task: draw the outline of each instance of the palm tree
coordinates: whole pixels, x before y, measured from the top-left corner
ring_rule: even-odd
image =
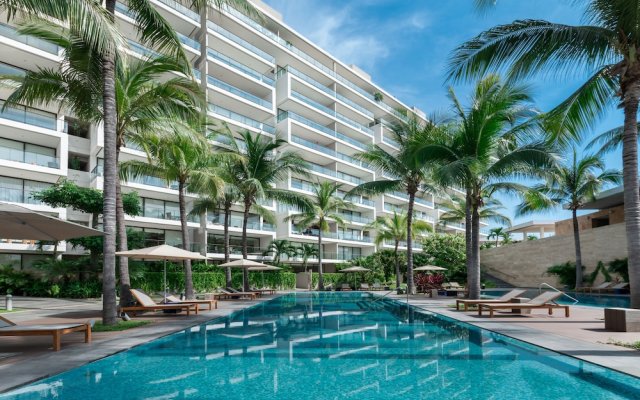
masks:
[[[323,291],[323,243],[322,245],[323,232],[328,232],[330,228],[329,221],[334,220],[338,226],[344,226],[345,222],[340,215],[339,210],[349,208],[350,204],[338,195],[342,185],[331,182],[318,182],[313,187],[313,192],[314,198],[312,199],[311,206],[299,213],[291,215],[285,218],[285,221],[290,221],[300,228],[312,228],[317,229],[318,233],[318,289]]]
[[[367,226],[377,231],[375,242],[376,246],[380,246],[387,241],[394,241],[394,247],[396,279],[396,287],[400,287],[401,282],[400,263],[398,248],[401,242],[406,241],[407,235],[407,230],[408,216],[404,213],[398,213],[394,211],[393,216],[380,216],[372,223]],[[432,225],[425,221],[417,220],[412,223],[413,238],[420,234],[433,231]]]
[[[500,238],[504,238],[505,233],[504,227],[497,227],[490,229],[488,237],[489,240],[493,238],[495,238],[495,246],[498,247]]]
[[[470,99],[470,106],[464,107],[450,88],[450,95],[454,110],[459,121],[455,126],[450,126],[445,135],[436,137],[433,142],[424,144],[419,155],[425,161],[431,160],[438,163],[435,176],[441,185],[457,185],[465,188],[465,223],[467,262],[467,281],[470,298],[479,299],[480,289],[479,223],[481,219],[480,211],[484,206],[486,198],[499,191],[515,192],[524,190],[524,186],[507,180],[535,175],[537,169],[551,164],[554,160],[548,141],[535,135],[535,121],[530,118],[534,114],[531,108],[528,87],[514,84],[504,83],[495,75],[490,75],[477,83]]]
[[[303,267],[306,274],[307,271],[308,260],[313,257],[318,257],[319,253],[317,246],[312,244],[307,243],[303,243],[300,247],[295,248],[299,256],[302,257]]]
[[[526,192],[522,203],[518,206],[517,213],[521,215],[563,207],[570,210],[572,214],[574,240],[576,259],[576,287],[582,286],[583,278],[583,270],[579,228],[577,215],[577,211],[586,202],[594,199],[596,194],[607,184],[620,182],[621,176],[619,171],[605,169],[604,161],[599,156],[589,155],[579,158],[574,147],[572,154],[572,158],[564,164],[557,164],[544,171],[545,182],[535,186]]]
[[[271,242],[267,248],[263,253],[263,255],[267,255],[271,254],[273,257],[273,265],[279,265],[281,261],[282,256],[294,256],[297,252],[296,250],[288,240],[284,239],[276,239],[271,241]]]
[[[505,69],[512,78],[525,78],[538,73],[553,74],[563,79],[568,71],[574,75],[578,70],[590,74],[584,83],[551,113],[558,126],[570,127],[567,132],[576,137],[608,111],[610,106],[620,105],[624,112],[622,151],[625,214],[631,293],[631,307],[640,309],[640,189],[638,179],[638,135],[637,116],[640,99],[640,63],[638,59],[640,52],[640,31],[636,28],[640,23],[640,14],[636,12],[640,5],[640,0],[589,0],[585,5],[584,18],[590,25],[575,26],[560,24],[539,20],[519,20],[509,24],[493,27],[458,47],[451,58],[450,67],[450,79],[461,79],[481,76],[491,69]],[[480,5],[486,5],[488,0],[480,0]]]
[[[511,220],[501,212],[504,208],[501,202],[496,199],[492,199],[483,194],[483,205],[478,211],[480,221],[485,222],[492,222],[507,226],[511,226]],[[455,197],[452,201],[444,204],[446,211],[438,218],[446,225],[447,222],[463,223],[466,219],[466,200]],[[497,227],[490,230],[489,239],[496,237],[496,248],[500,237],[504,238],[507,233],[503,227]]]
[[[272,213],[258,203],[263,200],[274,200],[282,204],[295,206],[300,209],[306,209],[310,207],[308,200],[304,197],[288,190],[276,188],[275,184],[288,179],[290,173],[306,175],[308,165],[297,153],[290,151],[280,151],[281,147],[286,144],[286,141],[276,136],[273,140],[258,134],[253,135],[248,130],[240,134],[241,138],[237,140],[231,137],[232,152],[241,159],[233,163],[233,174],[240,200],[244,207],[241,243],[243,258],[248,259],[247,236],[247,231],[249,215],[252,210],[264,218],[273,219]],[[248,271],[243,268],[244,291],[249,289]]]
[[[196,193],[206,187],[208,192],[214,194],[223,187],[223,182],[215,173],[213,167],[225,154],[213,154],[204,137],[196,135],[201,130],[189,131],[186,125],[176,127],[176,133],[170,136],[164,135],[160,136],[150,135],[145,139],[145,144],[149,157],[149,163],[135,160],[128,161],[121,164],[121,177],[126,180],[130,177],[152,176],[161,177],[169,184],[173,182],[177,182],[182,239],[182,248],[190,250],[190,240],[187,222],[186,201],[187,190]],[[184,262],[185,272],[185,294],[189,300],[194,298],[194,292],[192,278],[191,264],[189,260]]]
[[[388,193],[396,191],[402,191],[408,195],[407,221],[407,279],[409,293],[415,294],[415,285],[413,279],[413,253],[412,238],[413,212],[416,195],[421,192],[436,192],[437,188],[431,184],[429,163],[425,162],[417,157],[417,152],[422,144],[430,140],[433,135],[437,134],[439,126],[432,123],[422,123],[412,117],[409,122],[396,124],[392,128],[393,140],[398,143],[400,150],[393,153],[388,152],[377,144],[370,147],[367,151],[359,153],[355,156],[368,163],[381,172],[396,178],[389,180],[378,180],[364,183],[352,190],[349,194],[367,193],[373,195]]]

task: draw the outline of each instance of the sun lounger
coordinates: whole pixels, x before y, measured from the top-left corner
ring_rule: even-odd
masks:
[[[186,311],[187,316],[189,316],[192,309],[194,310],[197,315],[198,309],[197,305],[191,304],[159,304],[154,301],[147,295],[143,292],[135,289],[131,289],[131,293],[138,305],[132,306],[126,306],[121,308],[121,311],[125,312],[129,312],[133,315],[140,311],[144,312],[147,311],[162,311],[167,310]]]
[[[217,300],[181,300],[177,297],[173,295],[169,295],[164,299],[169,302],[164,304],[192,304],[196,306],[196,309],[201,304],[208,305],[208,309],[211,310],[215,307],[217,310]]]
[[[258,291],[256,291],[250,290],[246,292],[242,292],[237,290],[230,287],[228,287],[225,289],[229,292],[234,293],[253,293],[257,296],[255,297],[261,297],[262,295],[262,293]]]
[[[472,300],[460,299],[456,300],[456,310],[459,310],[461,303],[464,307],[464,311],[468,311],[468,305],[489,304],[506,303],[523,294],[527,290],[523,289],[514,289],[497,298],[493,299],[482,299]]]
[[[612,292],[621,291],[626,289],[630,286],[628,282],[622,282],[612,286],[598,290],[599,293],[604,292]]]
[[[607,288],[614,284],[612,283],[614,282],[604,282],[596,286],[582,287],[580,287],[576,288],[576,292],[586,292],[599,291]]]
[[[226,299],[239,299],[248,297],[252,300],[256,299],[257,295],[253,292],[231,292],[225,289],[219,289],[220,294],[219,292],[213,295],[215,299],[219,300]]]
[[[258,292],[262,294],[274,295],[277,293],[275,289],[259,289],[251,288],[249,289],[253,292]]]
[[[53,340],[53,350],[58,352],[61,348],[61,336],[67,334],[75,332],[84,332],[85,338],[85,343],[91,343],[91,322],[81,324],[77,323],[48,324],[18,325],[0,315],[0,336],[52,336]]]
[[[361,283],[360,286],[360,290],[366,291],[370,290],[370,288],[368,284],[369,283]]]
[[[350,291],[352,290],[349,284],[345,283],[342,283],[340,287],[340,291]]]
[[[481,316],[484,309],[489,311],[489,317],[493,317],[495,310],[512,309],[518,309],[522,310],[527,309],[547,309],[549,314],[552,315],[554,308],[560,308],[565,310],[565,316],[568,317],[570,313],[569,306],[558,304],[554,302],[564,294],[561,292],[545,292],[525,303],[506,303],[492,304],[482,303],[478,304],[478,315]]]
[[[372,286],[370,290],[376,291],[380,291],[384,289],[383,288],[382,285],[378,282],[374,283],[373,282]]]

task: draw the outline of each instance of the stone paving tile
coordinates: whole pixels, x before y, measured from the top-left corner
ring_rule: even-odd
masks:
[[[565,318],[562,310],[555,310],[553,316],[547,315],[546,310],[534,310],[531,315],[524,316],[499,313],[493,318],[479,317],[476,311],[463,312],[454,310],[455,298],[446,298],[432,299],[418,295],[409,297],[409,304],[461,321],[551,350],[636,376],[640,378],[640,351],[612,345],[606,343],[612,340],[627,342],[640,341],[640,332],[612,332],[604,330],[604,308],[581,306],[571,306],[571,317]],[[401,302],[406,302],[408,297],[391,294],[388,296]]]
[[[149,320],[153,323],[138,328],[117,332],[104,332],[94,333],[92,343],[84,344],[84,334],[70,334],[62,336],[62,349],[57,352],[52,351],[52,342],[50,337],[0,337],[0,393],[43,378],[48,377],[128,349],[161,337],[237,311],[270,299],[276,296],[263,296],[255,301],[244,300],[222,301],[218,302],[218,309],[210,311],[201,310],[198,315],[184,316],[176,316],[159,313],[148,313],[135,318]],[[71,301],[56,299],[14,298],[14,307],[25,310],[2,315],[19,324],[59,323],[66,322],[84,322],[90,319],[100,320],[101,303],[95,300]]]

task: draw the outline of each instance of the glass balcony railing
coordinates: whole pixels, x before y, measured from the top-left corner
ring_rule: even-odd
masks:
[[[267,84],[267,85],[274,86],[274,80],[245,65],[234,59],[216,51],[211,49],[207,49],[207,53],[210,58],[217,60],[241,72]]]
[[[360,196],[347,196],[346,193],[347,192],[339,191],[336,193],[337,197],[344,199],[346,201],[356,204],[367,205],[365,206],[373,207],[375,206],[375,202],[371,200],[364,198]]]
[[[373,137],[373,131],[367,127],[340,114],[330,108],[319,103],[303,95],[298,92],[291,90],[291,97],[300,101],[308,105],[333,117],[347,125],[368,135]]]
[[[201,44],[197,41],[181,33],[177,32],[176,32],[179,39],[181,43],[199,52],[201,48]]]
[[[5,101],[0,99],[0,118],[8,119],[13,121],[31,125],[52,130],[57,130],[57,118],[56,114],[51,113],[33,108],[20,105],[11,105],[4,108]]]
[[[19,34],[16,28],[6,24],[0,22],[0,35],[10,39],[27,45],[38,49],[54,55],[59,55],[59,47],[52,43],[32,36]]]
[[[248,125],[255,128],[271,134],[275,134],[276,130],[273,126],[258,121],[240,114],[234,112],[219,106],[209,103],[208,107],[209,111],[213,113],[233,120],[243,124]]]
[[[359,242],[372,243],[372,237],[362,236],[358,234],[349,232],[338,232],[337,238],[343,240],[355,241]]]
[[[357,223],[368,224],[372,223],[374,219],[373,218],[355,215],[343,213],[339,213],[340,216],[346,221],[356,222]]]
[[[435,205],[432,201],[429,201],[419,197],[415,197],[414,201],[416,203],[432,207]],[[409,199],[408,195],[400,192],[395,191],[390,193],[389,194],[403,199],[408,201]]]
[[[364,183],[362,179],[355,176],[338,171],[336,175],[337,178],[344,180],[348,182],[353,183],[358,185]]]
[[[34,152],[21,150],[0,145],[0,159],[22,163],[26,164],[35,165],[56,169],[60,168],[60,163],[57,157]]]
[[[127,39],[128,45],[129,43],[129,48],[134,52],[139,55],[150,58],[157,58],[161,56],[160,53],[146,47],[141,44],[130,39]]]
[[[363,150],[367,149],[367,145],[363,143],[351,138],[332,129],[322,125],[314,121],[308,119],[290,111],[279,110],[277,121],[280,122],[285,119],[289,118],[293,120],[301,123],[326,134],[344,141],[353,145]]]
[[[319,165],[314,163],[309,163],[309,169],[312,171],[320,173],[326,175],[334,177],[338,177],[336,171]]]
[[[25,76],[26,72],[25,70],[11,65],[0,62],[0,75],[13,76],[17,76],[21,77]]]
[[[269,54],[258,48],[247,41],[232,33],[223,28],[211,21],[207,21],[207,28],[217,33],[231,41],[237,44],[261,58],[271,64],[275,63],[275,58]]]
[[[0,201],[19,203],[28,204],[44,204],[40,201],[32,198],[32,194],[40,190],[34,190],[23,188],[10,187],[6,187],[0,186]]]
[[[103,175],[103,166],[101,165],[96,165],[91,171],[91,178],[92,180],[98,177],[102,177]]]
[[[208,75],[207,78],[207,82],[215,87],[219,88],[235,95],[243,98],[266,108],[272,108],[272,103],[269,101],[260,98],[243,90],[242,90],[231,85],[218,79]]]
[[[406,211],[404,208],[387,203],[384,203],[384,210],[388,212],[402,214],[406,213]]]
[[[310,141],[294,135],[291,135],[291,142],[299,144],[311,149],[318,151],[331,156],[336,156],[336,151],[330,148],[314,143]]]
[[[292,177],[291,182],[291,186],[292,188],[304,191],[311,193],[315,193],[315,189],[314,185],[306,181],[303,181]]]
[[[130,177],[127,180],[127,182],[140,184],[150,186],[169,189],[174,190],[178,190],[178,183],[174,181],[169,183],[164,179],[157,177],[145,175],[144,176]]]
[[[373,170],[371,166],[367,163],[359,160],[338,151],[336,157],[342,160],[361,167],[369,170]]]
[[[383,142],[392,146],[399,149],[400,148],[400,144],[396,141],[385,136],[383,136],[382,139]]]
[[[173,0],[155,0],[168,6],[186,17],[194,21],[199,22],[200,18],[198,13],[179,3]]]

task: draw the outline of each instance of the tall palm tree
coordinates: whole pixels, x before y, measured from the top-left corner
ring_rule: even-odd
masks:
[[[398,248],[401,242],[406,240],[407,236],[407,230],[408,216],[404,213],[398,213],[394,211],[393,216],[380,216],[372,223],[367,226],[377,231],[375,243],[378,247],[386,241],[394,241],[395,268],[396,274],[396,287],[400,287],[401,282],[400,263]],[[414,239],[417,235],[433,231],[432,225],[425,221],[417,220],[412,223],[412,235]]]
[[[313,244],[308,243],[304,243],[299,247],[295,248],[298,254],[302,259],[305,274],[307,272],[308,260],[313,257],[318,257],[319,253],[317,246]]]
[[[273,257],[273,265],[279,265],[281,261],[282,256],[293,256],[297,253],[296,249],[292,246],[291,242],[285,239],[276,239],[271,241],[267,248],[263,253],[263,255],[267,255],[271,254]]]
[[[622,157],[626,230],[631,292],[631,307],[640,309],[640,188],[638,180],[638,135],[637,116],[640,99],[640,32],[637,28],[640,23],[640,0],[590,0],[576,4],[584,5],[584,17],[586,25],[574,26],[538,20],[518,20],[509,24],[493,27],[458,47],[452,55],[449,70],[451,79],[465,79],[482,76],[488,71],[498,69],[506,70],[512,78],[526,78],[538,73],[551,74],[563,79],[566,73],[584,72],[587,76],[585,82],[551,113],[559,126],[569,127],[568,133],[576,137],[614,106],[620,105],[624,112]],[[489,2],[485,0],[479,0],[479,4],[486,6]]]
[[[527,86],[504,83],[496,75],[490,75],[477,83],[469,101],[469,106],[464,107],[450,88],[450,95],[454,111],[459,121],[456,125],[450,126],[446,134],[435,138],[431,143],[424,143],[419,155],[424,160],[435,161],[438,165],[434,175],[441,185],[457,185],[465,188],[465,222],[467,265],[467,282],[469,289],[469,297],[476,299],[480,297],[480,275],[479,236],[480,211],[483,207],[486,199],[499,191],[511,192],[524,190],[524,186],[508,180],[528,176],[535,176],[537,169],[554,163],[554,156],[545,137],[537,137],[531,108],[529,92]]]
[[[535,186],[526,192],[522,203],[518,206],[517,213],[521,215],[554,209],[561,207],[571,210],[572,216],[576,263],[576,287],[582,286],[583,278],[583,270],[579,228],[577,215],[577,211],[586,202],[594,199],[596,194],[607,184],[620,182],[622,177],[619,171],[605,169],[604,161],[599,156],[589,155],[580,158],[574,147],[571,159],[563,165],[559,163],[544,171],[545,182]]]
[[[145,139],[146,147],[149,157],[149,162],[134,160],[128,161],[121,164],[121,177],[126,180],[130,177],[152,176],[161,177],[169,183],[176,182],[178,187],[178,193],[182,241],[182,248],[190,250],[190,240],[187,222],[186,199],[187,190],[196,193],[206,186],[209,193],[214,193],[223,187],[223,182],[215,173],[212,166],[218,162],[222,154],[213,154],[204,137],[195,135],[185,124],[177,127],[176,133],[170,136],[164,135],[160,136],[150,135]],[[194,298],[194,292],[192,278],[191,264],[189,260],[184,262],[185,274],[185,295],[190,299]]]
[[[301,209],[308,209],[310,205],[308,200],[303,196],[285,189],[275,188],[276,183],[281,182],[288,179],[290,173],[306,175],[308,164],[296,152],[280,150],[287,142],[279,137],[272,139],[246,131],[240,134],[241,138],[237,140],[231,137],[232,152],[241,159],[235,162],[232,170],[240,200],[244,207],[242,231],[242,252],[244,260],[248,258],[247,235],[248,219],[252,210],[265,218],[273,218],[271,212],[258,203],[263,200],[274,200],[285,205],[291,205]],[[244,286],[245,291],[249,289],[248,271],[243,268]]]
[[[432,136],[438,134],[439,126],[433,123],[423,123],[412,117],[407,123],[399,123],[392,127],[393,140],[398,143],[400,150],[396,152],[390,153],[377,144],[370,147],[367,151],[356,154],[356,157],[368,163],[383,173],[397,178],[389,180],[378,180],[364,183],[352,190],[349,194],[367,193],[373,195],[401,191],[408,195],[407,221],[407,269],[408,291],[415,295],[415,285],[413,279],[413,252],[412,237],[413,213],[416,195],[422,192],[436,192],[437,188],[433,185],[430,176],[430,164],[417,156],[417,152],[423,143],[430,141]]]
[[[311,202],[311,206],[299,213],[293,214],[285,218],[285,221],[290,221],[299,227],[304,228],[312,227],[318,230],[318,289],[323,291],[323,243],[322,245],[323,232],[328,232],[330,228],[329,221],[334,220],[338,226],[344,226],[345,222],[340,215],[339,210],[349,208],[350,204],[338,195],[342,185],[331,182],[318,182],[313,187],[313,193],[314,197]]]
[[[490,229],[489,234],[487,238],[490,240],[494,238],[495,238],[495,247],[498,247],[500,238],[504,238],[505,233],[504,227],[496,227]]]
[[[483,204],[478,211],[480,221],[485,222],[492,222],[506,226],[511,226],[511,220],[501,212],[504,208],[499,200],[489,198],[484,195]],[[438,218],[446,225],[447,222],[463,223],[466,219],[466,202],[464,199],[454,198],[451,202],[445,203],[446,211]],[[507,233],[503,227],[497,227],[490,230],[489,239],[496,237],[496,246],[497,248],[499,238],[506,238]]]

